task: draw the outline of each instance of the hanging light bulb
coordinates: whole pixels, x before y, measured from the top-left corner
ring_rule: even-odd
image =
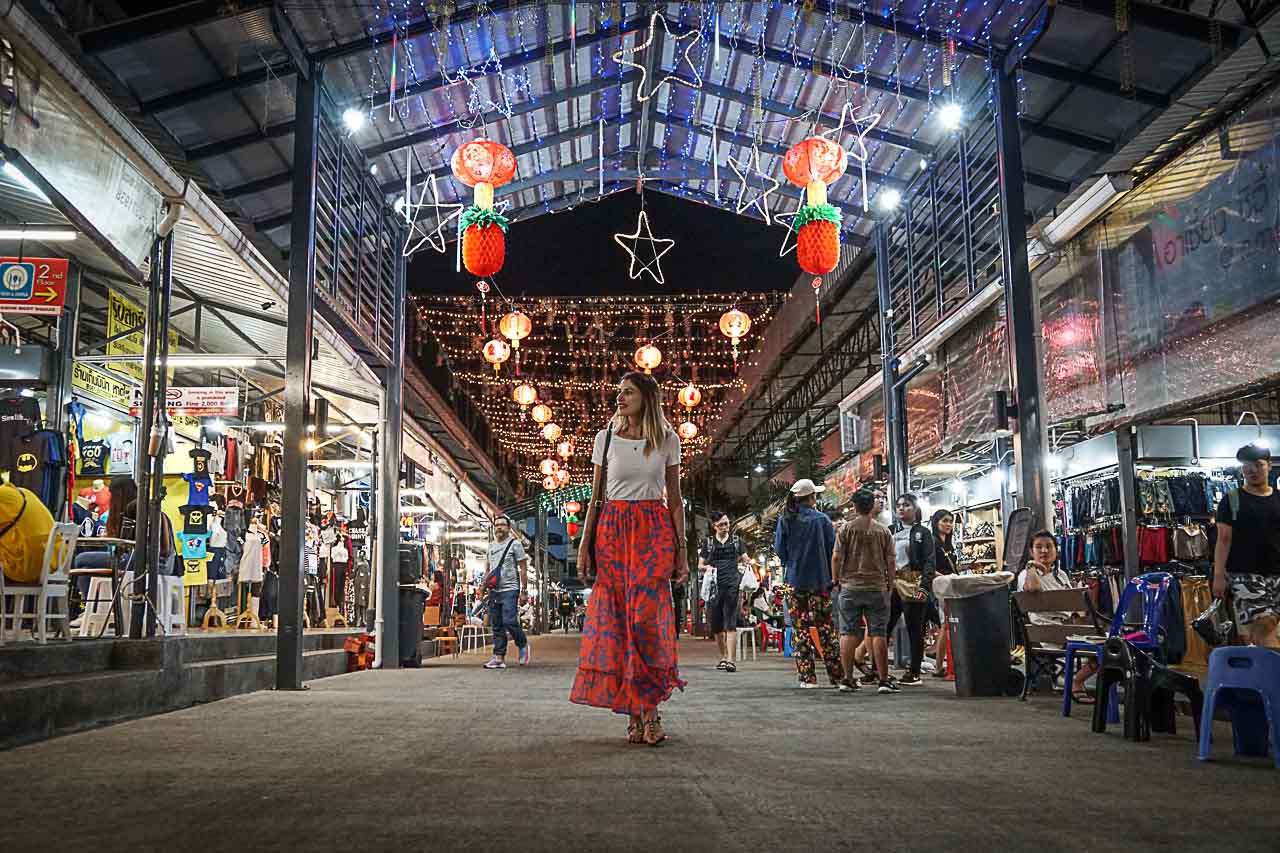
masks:
[[[563,459],[567,461],[573,454],[573,447],[572,442],[566,440],[561,442],[556,446],[557,454]]]
[[[636,365],[644,370],[645,374],[651,374],[653,370],[661,364],[662,360],[662,353],[657,347],[652,344],[646,344],[638,349],[635,353],[634,358]]]
[[[680,438],[686,441],[691,440],[697,436],[699,431],[697,426],[690,421],[685,421],[678,426],[677,431]]]
[[[555,443],[560,437],[562,433],[561,427],[554,423],[548,423],[543,426],[542,433],[543,437],[549,442]]]
[[[548,423],[551,419],[553,415],[551,408],[545,404],[539,403],[533,407],[530,414],[533,420],[540,425]]]
[[[542,475],[547,476],[553,476],[559,469],[559,465],[555,460],[548,458],[544,458],[539,465],[539,470]]]
[[[495,373],[499,372],[502,364],[510,358],[511,350],[507,343],[499,339],[495,338],[487,342],[483,348],[483,355],[486,361],[493,365]]]

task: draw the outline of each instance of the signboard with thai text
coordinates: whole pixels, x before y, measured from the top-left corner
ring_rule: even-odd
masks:
[[[239,389],[233,385],[226,387],[169,387],[166,392],[166,410],[169,415],[204,416],[235,416],[239,414]],[[131,400],[131,412],[136,415],[142,410],[142,392],[140,388],[134,388]]]

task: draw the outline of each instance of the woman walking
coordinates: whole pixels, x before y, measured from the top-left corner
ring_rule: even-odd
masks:
[[[935,554],[932,534],[922,523],[922,516],[918,501],[914,495],[907,493],[899,497],[896,504],[899,528],[894,535],[897,572],[894,591],[891,597],[891,611],[888,632],[891,637],[900,615],[905,618],[910,642],[911,653],[909,669],[897,682],[908,687],[922,684],[920,677],[924,652],[924,628],[928,598],[925,591],[931,589],[935,568]]]
[[[620,380],[616,414],[607,428],[596,436],[592,457],[594,468],[592,499],[578,556],[578,567],[594,584],[582,637],[578,670],[570,697],[571,702],[610,709],[629,716],[628,742],[659,747],[666,738],[657,708],[685,683],[679,678],[672,587],[688,579],[684,515],[679,475],[680,441],[663,414],[659,384],[649,375],[632,371]]]
[[[785,583],[791,587],[790,606],[794,653],[800,688],[817,688],[815,653],[809,629],[816,630],[821,647],[817,652],[822,656],[832,687],[848,691],[855,689],[847,683],[840,657],[837,634],[833,623],[831,591],[833,584],[831,565],[835,536],[834,526],[829,518],[815,508],[817,493],[825,489],[808,479],[799,479],[790,489],[783,514],[779,517],[775,533],[774,549],[785,568]]]

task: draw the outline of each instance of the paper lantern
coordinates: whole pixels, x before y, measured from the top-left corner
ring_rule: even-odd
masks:
[[[544,458],[539,465],[539,470],[542,475],[547,476],[553,476],[559,469],[559,465],[555,460],[548,458]]]
[[[561,427],[554,423],[548,423],[543,426],[542,434],[545,439],[550,442],[556,442],[560,437],[562,433]]]
[[[719,321],[719,327],[722,333],[731,339],[733,357],[736,364],[739,353],[739,344],[749,331],[752,325],[751,319],[746,313],[735,308],[723,313]]]
[[[685,421],[678,426],[677,433],[681,439],[686,441],[691,440],[698,435],[698,427],[690,421]]]
[[[483,348],[483,355],[486,361],[493,365],[495,373],[499,371],[502,364],[508,360],[511,354],[511,349],[505,341],[498,339],[492,339],[485,344]]]
[[[637,350],[634,357],[636,365],[643,369],[646,374],[651,374],[653,370],[661,364],[662,360],[662,353],[657,347],[652,344],[646,344]]]
[[[540,425],[548,423],[551,419],[553,415],[550,407],[544,404],[539,403],[533,407],[530,413],[533,420]]]
[[[572,476],[568,470],[564,468],[559,468],[554,475],[558,485],[562,487],[568,485]]]
[[[573,454],[573,446],[571,442],[566,440],[567,441],[562,441],[556,446],[557,454],[563,459],[567,461]]]
[[[522,383],[516,386],[512,393],[512,399],[524,410],[537,401],[537,390],[527,383]]]
[[[570,515],[577,515],[582,509],[580,502],[576,501],[569,501],[564,504],[564,510]]]
[[[486,139],[481,139],[466,143],[456,149],[451,160],[451,166],[454,176],[465,185],[474,188],[476,205],[482,208],[492,207],[493,188],[507,184],[513,178],[516,170],[516,160],[512,151],[503,144]]]
[[[519,350],[519,342],[530,334],[532,326],[530,318],[521,312],[516,310],[503,316],[499,323],[499,330],[502,335],[510,340],[513,348]]]
[[[847,156],[844,148],[833,140],[818,136],[813,136],[793,145],[783,157],[783,173],[794,184],[806,190],[808,204],[813,205],[826,204],[826,188],[840,178],[847,168]]]
[[[678,397],[678,401],[689,410],[698,405],[702,398],[700,390],[694,385],[690,383],[680,390]]]
[[[543,479],[542,484],[545,491],[554,491],[557,487],[557,482],[554,476],[548,475]]]

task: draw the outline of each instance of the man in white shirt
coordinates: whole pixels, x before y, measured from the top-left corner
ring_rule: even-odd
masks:
[[[521,626],[519,615],[519,606],[527,588],[527,555],[519,539],[512,535],[511,522],[505,515],[494,520],[495,541],[488,548],[489,574],[497,577],[496,587],[489,593],[489,615],[494,634],[493,656],[483,666],[487,669],[504,669],[509,634],[517,645],[520,666],[526,666],[530,661],[529,641]]]

